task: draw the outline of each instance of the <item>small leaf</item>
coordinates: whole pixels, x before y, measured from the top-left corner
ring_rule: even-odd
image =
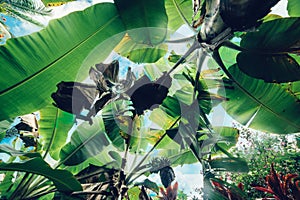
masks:
[[[159,188],[156,183],[148,179],[145,179],[144,181],[136,183],[135,184],[134,186],[143,186],[153,191],[158,194],[159,192]]]

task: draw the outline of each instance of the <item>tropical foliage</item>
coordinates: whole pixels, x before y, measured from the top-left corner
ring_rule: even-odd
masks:
[[[214,111],[221,107],[226,113],[241,124],[253,129],[275,134],[292,135],[300,131],[300,70],[299,61],[300,21],[298,0],[289,0],[287,8],[290,17],[283,18],[269,14],[270,10],[279,0],[247,0],[243,1],[225,0],[218,1],[212,0],[186,1],[172,0],[116,0],[112,3],[101,3],[93,5],[82,11],[73,12],[59,19],[52,20],[43,30],[26,36],[8,39],[0,48],[1,77],[0,82],[0,130],[2,142],[0,146],[2,179],[0,185],[1,199],[163,199],[167,200],[179,198],[178,189],[182,183],[176,181],[175,166],[196,163],[202,164],[203,199],[248,199],[247,195],[238,187],[219,178],[220,172],[248,173],[251,166],[249,160],[229,150],[237,144],[240,132],[236,127],[216,126],[212,123]],[[188,26],[193,35],[176,39],[177,29]],[[283,179],[294,188],[299,188],[299,182],[296,176],[286,175]],[[10,1],[0,4],[1,11],[8,13],[16,4]],[[44,7],[27,7],[44,15]],[[60,4],[66,2],[44,1],[45,5]],[[273,168],[269,179],[279,179]],[[150,176],[158,176],[161,183],[152,181]],[[272,187],[273,194],[281,198]],[[20,5],[31,4],[21,1]]]

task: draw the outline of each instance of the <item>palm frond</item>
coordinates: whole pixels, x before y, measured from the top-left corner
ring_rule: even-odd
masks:
[[[33,14],[45,16],[49,15],[51,11],[50,9],[46,8],[42,2],[35,0],[4,0],[3,3],[4,3],[11,8],[23,13]]]
[[[44,24],[43,24],[29,16],[21,12],[11,8],[7,8],[6,10],[6,14],[17,19],[24,20],[31,23],[36,25],[39,26],[44,27]]]

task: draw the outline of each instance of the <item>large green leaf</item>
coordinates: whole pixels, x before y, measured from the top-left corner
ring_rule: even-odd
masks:
[[[240,158],[217,158],[210,161],[209,161],[211,168],[213,168],[216,170],[222,171],[237,172],[248,172],[249,170],[248,166],[246,161]]]
[[[114,4],[108,3],[104,3],[95,5],[83,11],[71,13],[63,18],[51,21],[46,29],[28,36],[8,40],[6,45],[0,47],[0,70],[3,75],[0,81],[0,100],[1,106],[0,110],[1,114],[0,119],[6,119],[10,117],[26,114],[37,110],[49,104],[51,93],[56,90],[56,84],[62,80],[70,81],[81,75],[78,79],[86,77],[90,66],[103,61],[122,38],[124,34],[116,34],[123,32],[124,28]]]
[[[21,163],[0,163],[0,170],[3,171],[19,171],[37,174],[45,177],[52,181],[58,190],[62,192],[70,192],[75,191],[82,190],[82,188],[80,184],[74,177],[71,173],[65,170],[55,170],[50,167],[41,157],[36,157]]]
[[[297,98],[288,91],[285,88],[278,84],[265,83],[264,81],[252,78],[241,72],[237,66],[233,65],[229,70],[235,80],[232,84],[233,87],[226,88],[226,96],[230,100],[223,103],[223,106],[229,115],[244,125],[248,124],[250,129],[252,128],[267,132],[286,134],[300,131],[300,103]]]
[[[39,131],[40,136],[41,136],[43,147],[44,150],[50,153],[51,157],[58,161],[59,157],[59,152],[61,148],[65,143],[68,135],[69,130],[70,130],[74,123],[75,117],[71,114],[63,111],[57,108],[52,105],[50,105],[40,110]]]
[[[165,10],[164,1],[162,0],[150,0],[152,1],[146,0],[115,0],[116,5],[130,37],[131,37],[134,42],[151,45],[155,45],[159,44],[163,42],[166,36],[167,32],[167,28],[168,18]]]
[[[77,127],[76,131],[72,134],[71,141],[62,148],[60,152],[60,157],[64,165],[76,165],[83,162],[90,157],[95,156],[101,152],[107,147],[109,146],[110,142],[106,135],[104,130],[103,123],[100,117],[95,117],[92,121],[92,126],[88,122],[84,122]]]
[[[186,24],[191,24],[192,20],[193,11],[192,6],[192,1],[188,0],[165,0],[165,5],[169,21],[168,22],[168,28],[172,30],[172,31],[176,31],[181,25]]]
[[[300,80],[300,65],[292,57],[287,54],[270,56],[271,55],[260,55],[248,53],[240,53],[237,57],[237,62],[239,67],[243,72],[252,77],[262,79],[267,82],[275,82],[279,83],[286,82],[296,81]]]
[[[240,69],[248,75],[253,77],[262,79],[268,82],[287,82],[300,80],[300,67],[296,60],[287,53],[294,51],[290,48],[300,40],[300,18],[283,18],[281,19],[273,20],[265,23],[260,26],[257,31],[247,33],[241,42],[241,46],[251,50],[254,52],[241,52],[237,57],[237,62]],[[280,55],[269,53],[277,53],[280,52]]]
[[[288,0],[288,3],[287,8],[289,16],[294,17],[300,17],[300,1],[298,0]]]
[[[281,18],[264,23],[259,27],[257,31],[252,32],[248,32],[243,38],[241,42],[241,46],[245,48],[257,51],[264,53],[264,51],[269,51],[276,52],[282,50],[282,51],[286,50],[300,40],[300,18]]]

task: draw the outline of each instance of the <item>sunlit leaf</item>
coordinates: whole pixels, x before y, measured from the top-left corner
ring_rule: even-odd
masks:
[[[116,52],[134,62],[139,63],[153,63],[155,62],[165,55],[167,51],[167,45],[165,44],[160,44],[156,46],[145,44],[140,44],[136,43],[132,40],[131,40],[129,36],[125,36],[118,46],[115,49]]]
[[[123,24],[119,17],[118,12],[114,4],[108,3],[103,3],[92,6],[83,11],[74,12],[62,18],[51,21],[47,27],[39,32],[24,37],[9,39],[6,44],[0,47],[0,66],[1,72],[4,76],[0,79],[0,102],[2,106],[0,109],[1,114],[0,119],[5,119],[29,113],[38,110],[47,105],[51,102],[51,93],[55,91],[56,84],[62,80],[66,80],[70,81],[75,79],[77,75],[80,80],[86,78],[89,67],[104,60],[119,42],[124,34],[118,34],[124,31]],[[112,40],[107,41],[108,37]]]
[[[73,126],[75,117],[71,114],[63,111],[51,105],[50,105],[40,110],[39,130],[39,134],[42,136],[42,140],[43,148],[44,150],[49,152],[52,157],[57,160],[59,159],[59,152],[61,148],[65,143],[68,135],[68,133],[72,126]]]
[[[180,0],[165,0],[165,4],[166,10],[168,17],[168,27],[173,31],[177,30],[181,25],[186,24],[191,24],[192,22],[193,11],[192,8],[192,1]]]
[[[237,66],[234,65],[228,69],[233,76],[236,82],[232,84],[233,88],[226,88],[226,97],[230,100],[226,102],[223,102],[223,106],[229,115],[239,122],[245,125],[248,124],[250,128],[256,129],[267,132],[284,134],[296,132],[299,132],[300,128],[300,120],[298,117],[300,113],[300,103],[297,98],[278,84],[265,83],[264,81],[252,78],[241,72]]]
[[[288,3],[287,8],[289,16],[294,17],[299,17],[300,15],[300,2],[297,0],[288,0]]]

